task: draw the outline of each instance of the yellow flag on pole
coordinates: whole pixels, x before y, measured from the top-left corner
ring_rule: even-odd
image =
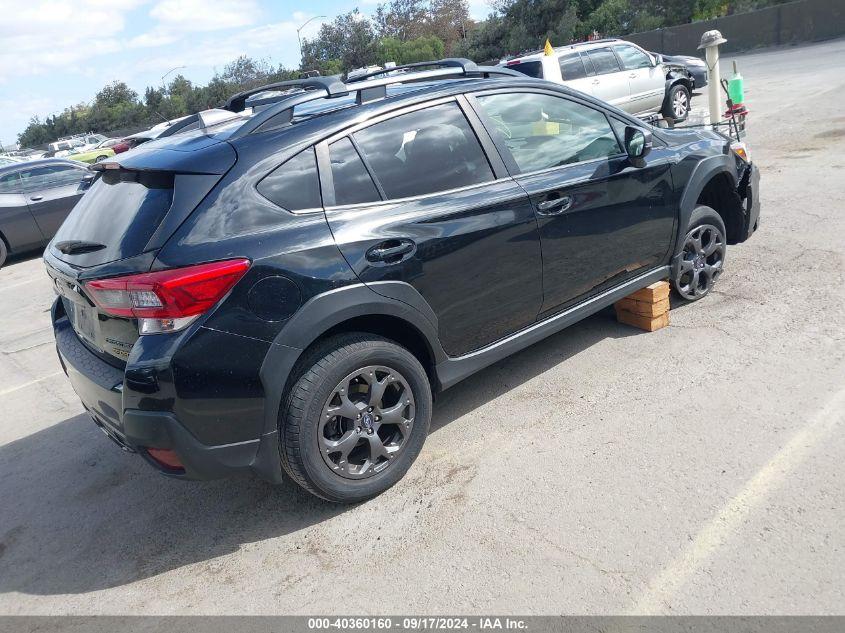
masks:
[[[553,56],[554,54],[554,50],[548,38],[547,38],[545,43],[544,50],[544,55],[547,56]]]

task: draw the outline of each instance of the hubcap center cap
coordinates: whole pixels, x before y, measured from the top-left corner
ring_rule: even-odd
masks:
[[[697,269],[704,269],[706,260],[704,256],[698,256],[693,260],[694,266]]]
[[[362,424],[365,429],[369,431],[373,428],[374,422],[374,417],[370,412],[363,414],[362,419]]]

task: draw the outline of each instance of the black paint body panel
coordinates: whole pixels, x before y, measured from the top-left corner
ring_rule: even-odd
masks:
[[[399,324],[423,344],[434,388],[441,389],[603,307],[619,297],[667,275],[680,250],[680,238],[700,191],[715,174],[727,174],[747,208],[747,238],[759,218],[759,176],[754,168],[743,178],[723,136],[712,132],[652,130],[657,143],[642,167],[621,156],[530,175],[511,174],[481,122],[460,95],[492,87],[547,91],[588,104],[634,126],[643,124],[617,109],[570,90],[527,79],[442,81],[390,98],[328,112],[277,130],[223,140],[166,138],[116,160],[128,168],[169,170],[192,175],[183,205],[152,238],[144,252],[88,268],[73,267],[47,251],[48,272],[63,283],[241,257],[251,260],[250,270],[215,308],[180,333],[136,337],[125,363],[112,362],[88,348],[73,332],[58,300],[52,315],[61,359],[81,399],[118,443],[140,452],[152,442],[185,456],[186,477],[209,478],[249,469],[274,482],[282,479],[278,448],[278,415],[294,371],[304,351],[323,334],[353,319],[376,318]],[[405,200],[290,212],[276,206],[255,191],[260,179],[303,149],[320,144],[370,120],[416,104],[458,97],[495,173],[493,182]],[[414,248],[395,263],[379,264],[367,259],[368,250],[388,240],[412,240]],[[538,214],[535,205],[549,194],[574,196],[571,211],[552,218]],[[324,204],[335,199],[322,181]]]

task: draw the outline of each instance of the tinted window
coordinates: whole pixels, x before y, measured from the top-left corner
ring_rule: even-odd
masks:
[[[586,76],[586,73],[579,54],[575,53],[566,56],[562,56],[559,60],[562,76],[564,80],[572,80],[582,78]]]
[[[605,115],[599,111],[569,100],[553,96],[534,93],[518,93],[482,96],[477,98],[499,132],[498,142],[504,144],[511,152],[522,173],[588,160],[603,158],[620,154],[620,147]]]
[[[21,189],[18,173],[14,172],[12,173],[8,173],[0,176],[0,194],[11,193],[19,193]]]
[[[60,228],[55,238],[56,242],[67,240],[86,240],[107,245],[106,249],[95,252],[99,261],[106,261],[142,252],[147,243],[170,208],[173,197],[173,175],[153,172],[139,172],[107,170],[100,175],[76,205]]]
[[[257,186],[259,193],[278,206],[291,211],[297,210],[318,208],[322,206],[315,155],[312,147],[298,154],[268,174]]]
[[[355,138],[388,198],[401,198],[448,190],[493,180],[493,174],[479,143],[459,107],[454,103],[447,103],[398,116],[355,133]]]
[[[644,52],[632,46],[622,45],[614,48],[621,61],[624,68],[629,69],[646,68],[651,66],[651,58]]]
[[[515,64],[508,63],[507,68],[514,70],[534,78],[543,78],[543,73],[541,61],[526,61],[528,62],[514,63]]]
[[[610,48],[600,48],[586,52],[592,62],[597,74],[601,74],[617,72],[621,70],[616,57]]]
[[[32,191],[74,184],[78,184],[87,170],[67,165],[50,165],[48,166],[26,169],[20,172],[22,182],[24,187],[28,190]]]
[[[596,74],[596,72],[592,62],[588,56],[585,53],[580,55],[588,76],[592,76]]]
[[[342,205],[361,203],[380,200],[380,196],[363,162],[349,138],[345,138],[330,145],[330,155],[335,197],[335,204]]]

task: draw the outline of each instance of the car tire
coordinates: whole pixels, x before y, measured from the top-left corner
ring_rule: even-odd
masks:
[[[724,223],[720,215],[713,209],[707,206],[701,205],[695,208],[689,221],[683,244],[683,252],[673,275],[672,285],[678,296],[687,301],[697,301],[708,295],[723,271],[726,252],[726,232]]]
[[[8,255],[8,250],[4,238],[0,234],[0,269],[4,264]]]
[[[280,416],[280,447],[282,467],[294,481],[313,494],[330,501],[342,503],[360,502],[382,493],[401,479],[419,454],[428,433],[432,408],[431,387],[425,370],[416,357],[403,347],[388,339],[365,333],[352,333],[331,337],[320,343],[299,363],[294,375],[298,377],[290,389]]]
[[[682,84],[674,84],[671,88],[667,96],[662,113],[664,117],[672,119],[676,123],[684,121],[688,118],[691,107],[691,95],[689,90]]]

